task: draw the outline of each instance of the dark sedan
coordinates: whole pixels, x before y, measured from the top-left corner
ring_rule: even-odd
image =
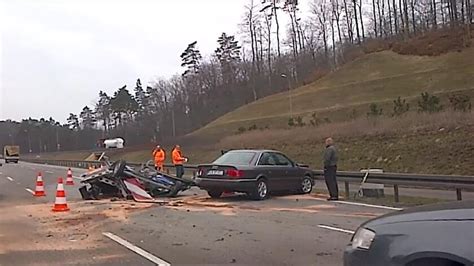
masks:
[[[344,266],[373,265],[396,266],[400,265],[415,266],[448,266],[474,265],[474,201],[465,201],[423,206],[389,214],[364,223],[359,228],[355,233],[344,255]]]
[[[305,193],[311,193],[314,183],[312,171],[306,166],[298,164],[294,162],[281,152],[269,150],[232,150],[225,153],[211,164],[200,165],[198,169],[196,181],[197,185],[202,189],[206,190],[212,198],[219,198],[223,192],[239,192],[246,193],[253,199],[258,200],[262,200],[268,197],[269,193],[279,191]]]

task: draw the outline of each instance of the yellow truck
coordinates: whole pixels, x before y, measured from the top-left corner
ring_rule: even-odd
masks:
[[[6,145],[8,146],[4,146],[4,151],[3,156],[6,164],[7,163],[11,162],[18,163],[19,159],[20,151],[20,147],[15,145]]]

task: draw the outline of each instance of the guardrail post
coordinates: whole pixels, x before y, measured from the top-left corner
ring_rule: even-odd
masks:
[[[394,201],[398,203],[399,201],[399,189],[398,185],[394,185]]]
[[[460,201],[462,200],[462,193],[460,188],[456,188],[456,190],[457,200]]]
[[[345,198],[348,199],[350,198],[350,192],[349,183],[348,181],[344,181],[345,193]]]

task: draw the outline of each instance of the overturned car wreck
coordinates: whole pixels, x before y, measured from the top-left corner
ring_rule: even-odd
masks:
[[[92,172],[82,175],[83,179],[80,183],[85,184],[79,190],[84,200],[93,200],[118,197],[118,198],[133,199],[136,201],[152,201],[158,197],[174,197],[180,192],[187,190],[195,185],[194,181],[176,177],[157,171],[148,165],[142,165],[140,169],[136,170],[121,159],[111,165],[107,160],[102,167]]]

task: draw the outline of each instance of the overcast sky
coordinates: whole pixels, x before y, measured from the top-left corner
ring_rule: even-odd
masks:
[[[247,0],[105,0],[100,1],[86,0],[0,0],[0,52],[0,120],[9,119],[52,117],[64,123],[69,113],[79,113],[84,105],[92,106],[100,89],[110,94],[115,90],[125,84],[132,89],[137,78],[141,78],[144,86],[157,77],[168,77],[181,71],[179,56],[189,43],[196,40],[201,51],[205,55],[211,54],[217,46],[216,41],[220,33],[239,34],[238,24],[241,22]]]

